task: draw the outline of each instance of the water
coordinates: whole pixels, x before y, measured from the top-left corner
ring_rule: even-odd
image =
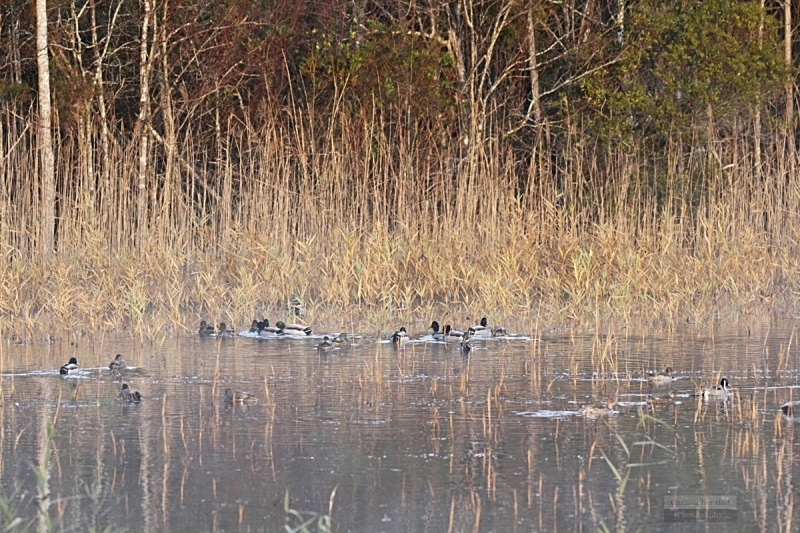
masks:
[[[3,344],[0,490],[23,529],[163,531],[284,531],[310,518],[309,532],[328,516],[334,532],[431,532],[592,531],[605,526],[611,531],[787,530],[800,519],[793,509],[795,424],[780,416],[779,405],[794,395],[800,399],[797,342],[792,323],[754,328],[687,327],[679,332],[650,331],[636,335],[625,329],[601,335],[545,331],[526,337],[479,343],[467,359],[454,347],[432,342],[413,343],[401,350],[367,335],[323,356],[314,349],[319,339],[173,338],[154,344],[109,337],[43,345]],[[733,523],[665,522],[664,497],[721,496],[736,498]],[[674,367],[676,403],[649,408],[646,397],[665,394],[671,387],[655,389],[644,380],[644,370],[661,370]],[[106,369],[116,352],[132,367],[122,377],[145,396],[140,405],[122,405],[115,400],[122,382]],[[703,403],[691,394],[725,375],[737,390],[732,401]],[[594,420],[576,414],[581,405],[604,402],[609,396],[618,399],[612,415]],[[259,397],[256,404],[230,406],[221,401],[225,388],[248,391]],[[56,370],[74,355],[83,369],[77,376],[61,377]],[[38,494],[49,494],[46,519],[37,510]],[[55,429],[50,446],[45,434],[50,421]]]

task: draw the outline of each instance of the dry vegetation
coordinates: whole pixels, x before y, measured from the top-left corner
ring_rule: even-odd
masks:
[[[130,199],[135,180],[130,145],[113,149],[108,182],[89,180],[93,167],[83,151],[62,148],[57,167],[73,176],[59,192],[58,253],[45,261],[35,253],[38,205],[30,184],[37,169],[32,131],[9,119],[0,160],[0,244],[6,265],[0,278],[0,314],[5,332],[27,337],[53,332],[126,328],[156,336],[171,329],[190,331],[200,316],[244,326],[256,315],[283,312],[293,295],[303,299],[310,321],[340,322],[344,312],[377,326],[394,319],[429,318],[437,303],[457,312],[488,313],[498,321],[534,316],[543,323],[615,321],[680,321],[735,317],[754,312],[792,312],[800,274],[797,263],[798,191],[795,157],[774,146],[767,149],[762,177],[755,175],[744,136],[707,145],[708,151],[670,145],[659,161],[663,175],[633,147],[599,154],[579,142],[569,149],[560,169],[551,164],[521,161],[490,131],[480,146],[444,145],[435,157],[418,157],[419,148],[349,130],[345,123],[315,150],[311,132],[275,121],[259,131],[244,127],[222,140],[226,152],[244,152],[239,164],[194,158],[191,144],[181,148],[181,159],[199,167],[214,167],[219,187],[200,187],[200,177],[174,171],[171,181],[160,175],[147,184],[149,230],[137,234],[136,207]],[[521,191],[517,177],[526,164],[529,186]]]
[[[798,192],[793,45],[796,14],[751,2],[660,3],[578,2],[380,2],[244,3],[172,2],[49,4],[48,47],[36,45],[30,5],[13,0],[0,19],[0,245],[4,266],[0,279],[0,318],[4,332],[24,338],[122,328],[153,336],[193,330],[200,317],[243,327],[261,313],[276,320],[293,296],[302,299],[312,323],[362,319],[366,328],[443,313],[487,314],[496,322],[519,320],[540,324],[657,321],[668,324],[755,313],[792,313],[800,274],[797,267]],[[47,144],[37,114],[38,49],[50,52],[54,173],[39,161]]]

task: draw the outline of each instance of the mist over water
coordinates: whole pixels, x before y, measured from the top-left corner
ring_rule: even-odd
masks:
[[[113,337],[48,345],[16,345],[4,340],[0,448],[0,495],[29,528],[47,529],[37,509],[38,494],[49,493],[46,510],[53,529],[155,531],[279,531],[302,524],[293,512],[313,521],[306,527],[314,532],[326,514],[334,531],[513,531],[596,530],[695,531],[703,522],[666,523],[663,497],[723,495],[736,498],[735,520],[719,525],[727,531],[784,530],[799,518],[793,507],[795,423],[781,416],[779,405],[798,396],[796,332],[791,322],[750,330],[746,328],[688,327],[680,331],[577,333],[566,331],[517,332],[521,337],[476,342],[468,358],[454,345],[418,340],[400,349],[367,334],[322,355],[315,347],[321,338],[266,339],[178,337],[153,343]],[[693,393],[714,383],[727,376],[735,390],[728,402],[704,402]],[[645,371],[662,371],[669,365],[676,371],[672,386],[655,388],[645,380]],[[578,415],[580,406],[604,403],[616,399],[612,414],[594,419]],[[116,399],[123,380],[144,395],[141,404],[122,404]],[[230,405],[222,400],[226,388],[254,393],[256,403]],[[72,356],[79,360],[81,372],[62,378],[57,369]],[[106,367],[117,352],[129,366],[119,378]],[[664,395],[674,389],[675,401],[650,407],[648,397]],[[46,438],[48,423],[55,425],[52,440]]]

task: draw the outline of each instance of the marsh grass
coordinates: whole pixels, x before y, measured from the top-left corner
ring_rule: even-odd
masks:
[[[33,522],[28,523],[21,517],[22,511],[19,504],[19,494],[15,492],[7,496],[0,497],[0,525],[4,528],[1,530],[5,532],[26,531],[31,529]]]
[[[315,531],[318,533],[330,533],[332,529],[331,513],[336,493],[336,488],[334,488],[331,494],[329,502],[329,510],[328,514],[306,511],[299,511],[293,508],[288,489],[284,493],[283,508],[287,523],[284,529],[289,533],[308,533]]]
[[[599,149],[582,142],[585,132],[566,131],[563,150],[542,166],[527,160],[525,151],[513,151],[495,130],[468,147],[455,140],[427,150],[334,116],[322,135],[295,109],[288,124],[283,115],[265,117],[260,130],[247,123],[231,129],[218,140],[225,154],[214,154],[188,134],[175,149],[195,170],[185,173],[160,167],[163,146],[155,149],[146,188],[139,192],[130,155],[138,145],[120,132],[106,161],[90,145],[78,148],[59,138],[58,253],[45,260],[36,251],[38,224],[35,128],[7,109],[8,131],[0,147],[0,250],[7,264],[0,275],[0,312],[5,334],[33,340],[124,329],[151,337],[192,332],[201,317],[245,328],[255,316],[289,318],[293,297],[304,303],[307,322],[357,323],[384,332],[392,322],[426,318],[442,310],[461,317],[485,314],[497,325],[514,319],[533,325],[581,323],[594,328],[609,321],[672,324],[792,309],[799,280],[800,202],[796,155],[776,145],[764,146],[764,167],[757,172],[752,166],[749,133],[737,130],[699,151],[673,140],[655,155],[644,146]],[[147,194],[145,223],[136,222],[136,195]],[[109,181],[90,174],[92,168],[108,169]],[[598,346],[599,364],[615,367]]]
[[[626,443],[625,439],[617,432],[613,433],[614,442],[621,452],[611,455],[618,458],[616,463],[603,448],[599,446],[598,450],[615,479],[617,488],[615,493],[609,497],[613,505],[615,524],[614,531],[627,531],[626,505],[624,495],[632,473],[636,470],[676,459],[676,451],[656,441],[653,436],[653,426],[660,426],[671,428],[670,424],[646,413],[639,407],[637,425],[632,433],[630,442]],[[590,450],[587,471],[591,471],[592,458],[597,444],[596,440]],[[598,519],[599,531],[610,531],[603,519]],[[646,459],[654,455],[662,456],[660,459]],[[584,490],[582,486],[579,491],[583,494]]]

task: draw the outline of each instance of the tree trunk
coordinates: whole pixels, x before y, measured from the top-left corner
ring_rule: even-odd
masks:
[[[533,6],[529,5],[527,16],[528,28],[529,62],[531,90],[531,107],[537,130],[537,136],[541,134],[542,120],[542,112],[540,90],[538,61],[536,55],[536,49],[533,14]]]
[[[46,0],[36,0],[36,34],[38,77],[38,87],[39,117],[38,140],[41,162],[41,200],[40,251],[44,256],[48,256],[54,251],[55,237],[55,194],[54,161],[51,127],[51,112],[47,23]]]
[[[760,185],[762,178],[761,135],[761,111],[759,99],[757,97],[755,104],[754,129],[754,163],[756,179]],[[764,17],[765,7],[765,0],[760,0],[760,5],[761,11],[758,29],[758,41],[759,51],[763,48]]]
[[[626,7],[625,0],[618,0],[617,5],[617,20],[618,42],[621,46],[625,44],[625,11]]]
[[[784,0],[784,33],[785,31],[784,42],[785,56],[784,58],[786,67],[791,69],[792,65],[792,35],[791,0]],[[787,133],[793,136],[793,103],[793,78],[789,76],[786,83],[785,92],[786,107],[785,114]]]
[[[141,36],[140,63],[140,105],[138,119],[139,124],[140,146],[138,171],[137,202],[137,212],[136,219],[138,239],[138,244],[142,243],[146,235],[147,228],[146,219],[147,194],[146,190],[147,182],[147,167],[149,132],[147,125],[149,118],[148,114],[149,102],[149,70],[148,47],[148,32],[151,13],[151,0],[143,0],[144,13]]]
[[[104,54],[101,53],[97,30],[96,5],[92,0],[91,5],[92,46],[94,50],[95,69],[94,78],[95,93],[97,98],[97,107],[100,115],[101,137],[100,135],[101,155],[100,161],[102,170],[98,186],[103,200],[105,209],[100,210],[105,213],[110,212],[110,175],[109,152],[109,132],[105,98],[103,86],[103,70],[102,66]]]
[[[162,205],[160,213],[161,219],[161,227],[165,229],[170,227],[175,207],[172,196],[173,192],[172,184],[175,166],[176,137],[170,81],[170,72],[167,30],[168,3],[166,0],[163,5],[162,21],[159,36],[159,45],[161,49],[161,67],[162,71],[160,83],[161,103],[160,103],[164,124],[164,143],[165,155],[164,188],[162,196]],[[159,238],[166,237],[167,231],[159,232]]]

